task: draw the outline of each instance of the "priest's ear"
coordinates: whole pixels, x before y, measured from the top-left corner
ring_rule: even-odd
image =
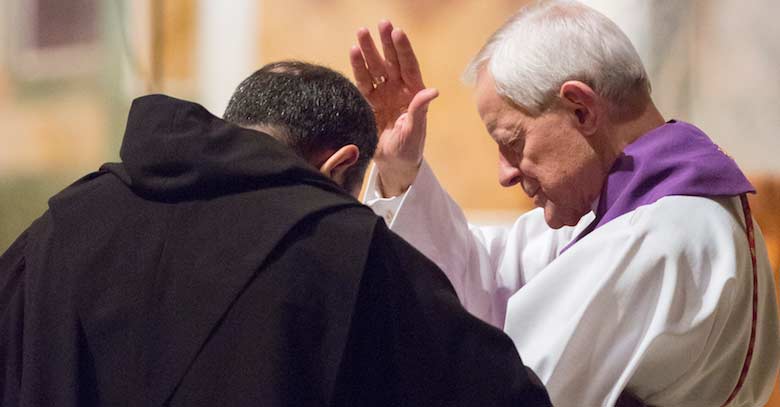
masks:
[[[583,82],[573,80],[565,82],[560,88],[559,93],[559,100],[562,107],[569,112],[575,127],[579,128],[582,133],[586,135],[592,135],[597,131],[603,110],[600,98],[592,88]]]
[[[343,187],[347,188],[346,182],[348,170],[356,164],[359,158],[360,154],[359,148],[353,144],[349,144],[340,148],[328,157],[320,167],[320,172],[324,175]]]

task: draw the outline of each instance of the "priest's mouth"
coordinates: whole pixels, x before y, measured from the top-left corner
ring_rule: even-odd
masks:
[[[523,179],[522,181],[521,179],[520,185],[524,192],[529,198],[534,199],[536,195],[540,192],[541,188],[539,184],[537,183],[532,189],[532,187],[527,184],[529,184],[527,180]]]

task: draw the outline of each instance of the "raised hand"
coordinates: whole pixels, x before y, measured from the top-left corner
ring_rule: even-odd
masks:
[[[414,181],[422,161],[426,130],[426,116],[429,103],[438,96],[438,90],[425,88],[418,62],[408,38],[404,32],[394,28],[389,21],[383,21],[378,24],[384,59],[380,54],[368,30],[363,28],[357,32],[358,46],[354,46],[350,52],[350,59],[357,85],[374,110],[380,137],[374,159],[378,169],[382,193],[386,196],[395,196],[404,192]]]

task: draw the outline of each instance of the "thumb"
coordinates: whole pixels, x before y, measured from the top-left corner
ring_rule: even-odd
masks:
[[[438,90],[434,88],[428,88],[420,91],[415,95],[409,105],[408,113],[414,121],[416,121],[423,119],[428,110],[430,102],[439,96]]]
[[[432,100],[439,96],[439,91],[433,88],[420,90],[413,98],[409,105],[405,120],[402,124],[406,134],[410,135],[410,140],[416,140],[416,145],[423,146],[426,130],[426,117],[429,105]],[[422,150],[419,152],[421,160]]]

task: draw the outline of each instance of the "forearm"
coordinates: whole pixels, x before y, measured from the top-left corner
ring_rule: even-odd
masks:
[[[462,211],[439,184],[427,163],[423,162],[418,176],[408,191],[400,196],[390,199],[382,199],[378,192],[376,169],[372,170],[367,190],[366,203],[372,207],[378,215],[383,217],[393,231],[397,233],[438,265],[445,273],[453,285],[463,305],[473,314],[497,326],[503,326],[503,313],[496,313],[495,305],[497,288],[495,260],[490,257],[500,255],[488,251],[484,241],[486,238],[483,233],[472,233]]]

